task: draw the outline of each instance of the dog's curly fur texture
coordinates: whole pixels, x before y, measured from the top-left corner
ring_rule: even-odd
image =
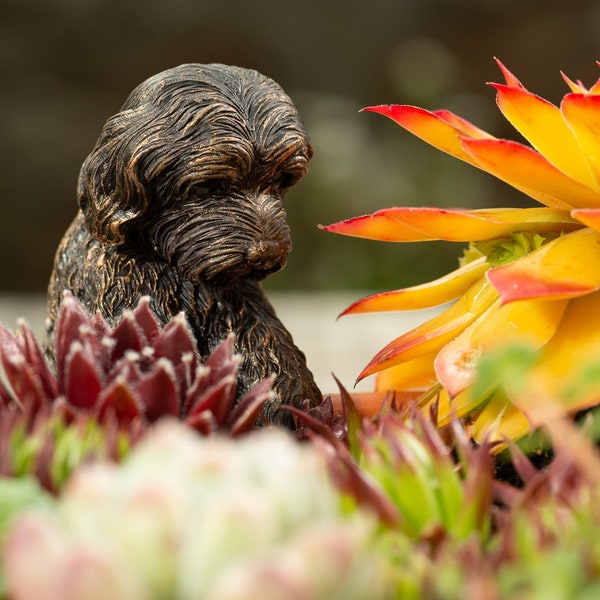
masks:
[[[120,112],[107,121],[95,146],[81,168],[78,187],[79,212],[58,247],[48,295],[47,350],[52,353],[55,323],[64,290],[70,290],[92,313],[99,312],[113,324],[143,296],[150,296],[152,309],[163,323],[183,310],[196,336],[200,356],[203,360],[232,331],[235,348],[242,356],[238,385],[240,395],[258,381],[274,373],[276,397],[263,408],[264,417],[290,424],[289,413],[277,409],[282,404],[320,403],[322,397],[306,364],[304,354],[297,348],[260,287],[259,281],[284,266],[292,245],[282,200],[288,189],[305,175],[312,152],[303,124],[291,100],[275,82],[253,70],[216,64],[186,64],[157,74],[138,86],[130,95]]]

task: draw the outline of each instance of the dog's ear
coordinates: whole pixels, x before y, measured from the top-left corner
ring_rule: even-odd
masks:
[[[94,148],[83,164],[80,172],[78,184],[78,204],[84,215],[86,225],[91,235],[99,241],[112,245],[122,244],[125,239],[125,227],[131,224],[143,214],[149,203],[149,187],[145,171],[148,155],[153,152],[152,131],[147,130],[152,116],[148,114],[149,110],[147,106],[122,111],[107,121]]]

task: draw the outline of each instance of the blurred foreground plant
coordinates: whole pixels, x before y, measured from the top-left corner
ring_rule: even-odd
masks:
[[[597,134],[600,123],[600,80],[589,89],[564,77],[571,90],[557,107],[528,91],[499,61],[506,84],[493,84],[501,112],[533,146],[496,138],[447,110],[431,112],[417,107],[396,105],[370,107],[365,110],[382,114],[436,147],[503,180],[545,206],[541,207],[464,210],[403,207],[391,208],[324,227],[327,231],[379,240],[400,242],[437,240],[469,242],[459,269],[433,282],[393,292],[377,294],[354,303],[343,314],[374,311],[419,309],[456,301],[436,317],[392,341],[375,356],[358,377],[379,373],[376,384],[378,390],[428,389],[420,403],[427,412],[436,401],[440,426],[449,422],[452,413],[473,423],[473,436],[480,441],[486,436],[518,438],[558,414],[577,411],[598,403],[599,393],[567,396],[562,392],[600,352],[600,139]],[[525,385],[516,388],[506,385],[499,394],[474,394],[473,385],[481,358],[511,343],[541,350],[539,361],[531,365]]]
[[[173,420],[158,423],[119,465],[97,464],[82,467],[75,473],[51,510],[27,512],[12,525],[4,547],[4,566],[8,591],[12,598],[58,600],[68,596],[80,600],[99,597],[115,599],[170,598],[268,598],[353,599],[390,597],[380,559],[373,553],[374,519],[363,513],[344,514],[338,494],[325,477],[325,463],[314,447],[296,442],[289,433],[274,429],[258,431],[235,442],[219,436],[203,438]]]
[[[555,456],[540,468],[512,442],[501,456],[492,456],[493,443],[474,444],[458,418],[443,428],[435,428],[436,414],[429,418],[415,409],[383,410],[374,421],[358,418],[350,396],[342,389],[346,417],[346,436],[335,435],[312,421],[317,415],[302,415],[316,444],[325,450],[332,479],[347,498],[348,506],[375,513],[382,524],[377,549],[391,564],[395,597],[463,600],[529,598],[593,598],[600,589],[600,456],[589,435],[598,427],[596,413],[587,413],[582,430],[566,420],[553,421],[546,430]],[[497,480],[499,469],[514,470],[510,479]]]

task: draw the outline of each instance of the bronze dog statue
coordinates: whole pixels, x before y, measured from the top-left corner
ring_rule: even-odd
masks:
[[[235,350],[242,355],[238,385],[240,395],[256,382],[274,373],[276,398],[263,409],[264,417],[291,424],[290,414],[277,410],[281,403],[301,406],[307,399],[312,406],[322,399],[303,356],[261,289],[259,281],[284,266],[292,245],[282,200],[287,190],[305,175],[312,152],[303,124],[291,100],[275,82],[253,70],[215,64],[185,64],[158,74],[139,85],[130,95],[120,112],[107,121],[95,146],[81,168],[78,186],[79,212],[58,247],[48,294],[47,348],[52,352],[55,321],[64,290],[70,290],[92,313],[100,312],[112,325],[143,296],[151,297],[151,307],[163,324],[183,310],[196,336],[200,356],[203,360],[232,331]]]

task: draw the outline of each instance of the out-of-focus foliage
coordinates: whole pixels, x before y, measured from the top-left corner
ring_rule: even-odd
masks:
[[[368,513],[345,514],[336,490],[326,478],[324,461],[314,447],[302,445],[280,430],[262,430],[235,442],[217,436],[203,439],[173,420],[159,422],[121,465],[99,464],[84,466],[76,472],[52,510],[30,510],[10,527],[4,546],[3,572],[11,597],[27,600],[43,597],[49,600],[64,598],[65,589],[80,600],[97,598],[100,585],[103,597],[116,599],[267,598],[356,599],[389,597],[380,558],[373,552],[375,523]],[[34,564],[37,576],[30,576]]]

